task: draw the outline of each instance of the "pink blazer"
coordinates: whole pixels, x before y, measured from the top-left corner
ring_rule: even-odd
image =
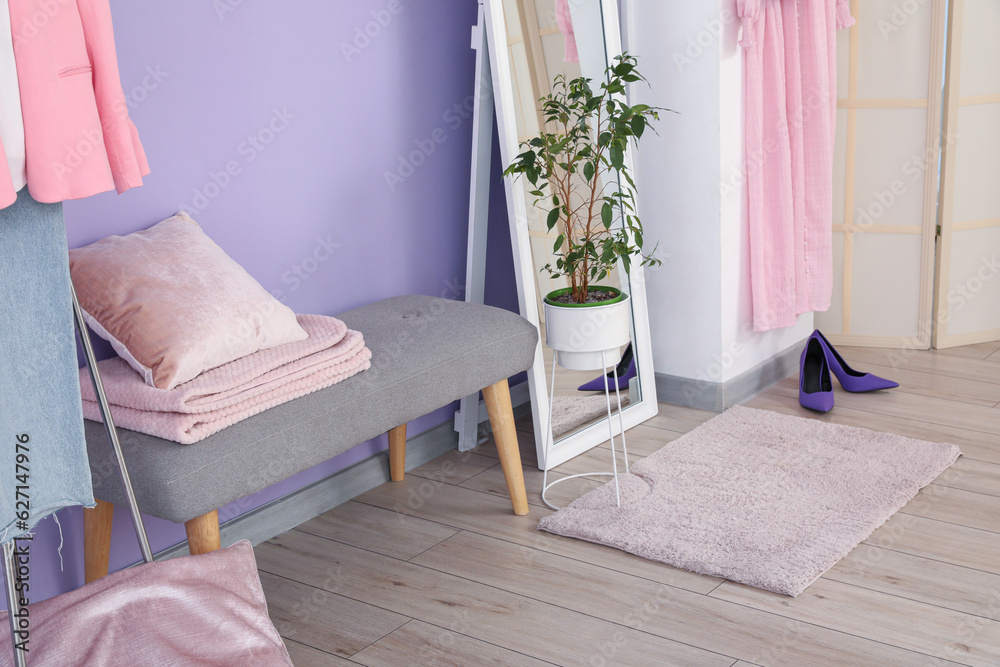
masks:
[[[89,196],[115,188],[119,193],[142,184],[142,176],[149,174],[149,167],[135,127],[129,119],[118,71],[109,0],[9,0],[14,50],[25,133],[26,168],[29,191],[37,201],[49,203]],[[0,159],[0,208],[12,204],[16,198],[6,161]]]

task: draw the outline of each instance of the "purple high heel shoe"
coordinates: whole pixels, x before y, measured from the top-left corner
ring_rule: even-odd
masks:
[[[825,351],[820,340],[813,335],[808,338],[800,359],[800,377],[799,400],[802,407],[821,412],[828,412],[834,405],[834,397],[830,372]]]
[[[618,374],[618,391],[626,390],[631,379],[637,375],[637,371],[631,344],[631,342],[624,352],[620,361],[617,366],[616,370]],[[603,375],[578,387],[578,391],[599,391],[603,392],[605,389],[605,381]],[[607,375],[607,385],[610,391],[615,391],[614,374],[610,372]]]
[[[897,387],[898,383],[875,375],[871,373],[862,373],[852,369],[819,330],[815,330],[811,337],[819,340],[823,347],[831,370],[845,390],[849,392],[866,392]]]

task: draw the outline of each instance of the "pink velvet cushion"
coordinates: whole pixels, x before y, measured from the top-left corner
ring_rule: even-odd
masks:
[[[152,386],[169,390],[207,370],[261,350],[308,338],[307,333],[298,325],[294,312],[276,300],[202,231],[198,224],[183,211],[146,230],[122,237],[112,236],[69,252],[72,278],[88,324]]]
[[[182,557],[123,570],[68,593],[29,605],[28,664],[32,667],[134,667],[142,665],[198,665],[204,667],[292,666],[280,637],[269,618],[250,543],[242,540],[233,546],[203,555]],[[13,661],[6,612],[0,612],[0,667],[9,667]]]

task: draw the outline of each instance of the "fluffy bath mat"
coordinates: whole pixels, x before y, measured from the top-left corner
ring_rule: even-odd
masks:
[[[554,436],[560,436],[582,425],[602,417],[606,417],[607,411],[606,397],[602,394],[589,396],[556,396],[553,401],[552,414],[552,430]],[[612,393],[612,420],[617,424],[617,399]],[[622,395],[621,402],[623,407],[629,404],[628,395]]]
[[[632,466],[630,474],[620,476],[622,507],[616,507],[613,481],[582,496],[567,507],[539,521],[539,529],[602,544],[698,573],[716,576],[795,597],[867,537],[962,455],[958,447],[743,407],[733,407]]]

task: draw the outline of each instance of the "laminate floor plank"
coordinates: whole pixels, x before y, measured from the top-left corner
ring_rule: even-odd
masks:
[[[320,583],[326,583],[326,588],[296,581],[264,571],[260,575],[272,622],[283,637],[340,657],[347,658],[408,622],[410,618],[372,606],[330,591],[339,579],[324,573]]]
[[[443,485],[421,503],[407,503],[410,495],[405,482],[395,484],[385,484],[362,495],[356,500],[396,511],[402,515],[433,519],[453,528],[483,534],[509,542],[521,549],[535,549],[561,555],[587,563],[629,573],[652,582],[674,586],[704,594],[715,588],[723,580],[693,573],[603,546],[536,530],[538,520],[553,511],[546,508],[532,508],[527,516],[512,515],[509,499],[451,485]]]
[[[408,471],[406,473],[430,479],[454,483],[460,483],[496,464],[498,459],[469,451],[463,452],[453,450],[423,465]]]
[[[458,631],[435,626],[414,620],[351,657],[354,662],[371,667],[411,667],[415,665],[431,665],[443,667],[467,667],[471,665],[497,667],[541,667],[552,664],[460,634],[463,626],[458,625]]]
[[[605,483],[609,478],[575,478],[551,487],[547,495],[548,500],[558,507],[563,507],[587,492]],[[460,487],[471,489],[505,498],[509,496],[502,469],[497,465],[459,484]],[[535,468],[528,468],[523,471],[529,506],[546,507],[541,498],[543,472]],[[549,481],[565,478],[566,474],[556,471],[551,471]]]
[[[900,510],[901,512],[995,533],[1000,533],[1000,504],[995,496],[988,495],[935,484],[930,484],[919,492],[915,498]]]
[[[869,545],[861,544],[825,574],[824,578],[905,598],[956,611],[1000,621],[1000,575]]]
[[[327,653],[306,645],[285,638],[284,642],[294,667],[344,667],[358,664],[349,660]]]
[[[664,586],[642,586],[632,576],[597,567],[574,565],[565,558],[542,552],[526,553],[502,541],[463,531],[422,554],[414,562],[511,592],[629,625],[656,635],[767,665],[785,664],[804,665],[821,664],[834,650],[843,664],[911,664],[927,656],[882,642],[863,638],[853,633],[835,632],[819,624],[803,623],[796,627],[796,642],[787,646],[782,656],[768,655],[767,651],[755,652],[747,647],[779,645],[784,631],[781,615],[754,609],[747,605],[732,605],[715,598],[715,592],[706,596]],[[478,562],[474,554],[491,553],[489,563]]]
[[[708,596],[807,623],[819,623],[828,628],[942,659],[980,667],[994,667],[1000,663],[1000,622],[828,579],[820,578],[795,599],[728,581]],[[875,660],[871,662],[849,664],[883,664]]]
[[[835,388],[835,410],[842,407],[851,408],[872,413],[982,432],[1000,436],[1000,411],[987,407],[938,398],[885,390],[877,392],[853,393]],[[791,376],[772,386],[767,392],[798,396],[798,376]]]
[[[935,350],[933,350],[936,354],[974,359],[986,359],[993,354],[1000,350],[1000,341],[991,341],[987,342]]]
[[[618,664],[641,665],[685,665],[730,666],[733,659],[578,612],[511,593],[463,578],[353,547],[298,531],[290,531],[256,547],[257,563],[262,571],[288,577],[305,584],[332,587],[337,594],[444,628],[462,627],[469,637],[545,661],[563,665],[587,664],[609,651]],[[331,567],[344,574],[332,581],[327,574]],[[603,644],[620,635],[621,640],[604,649]]]
[[[295,529],[397,558],[407,560],[454,534],[457,530],[448,528],[440,524],[411,517],[404,521],[394,512],[354,501],[350,501],[300,525]],[[420,482],[415,480],[414,488],[420,489]]]
[[[1000,575],[1000,534],[995,533],[928,518],[909,513],[897,513],[871,535],[864,543],[870,545]]]
[[[884,368],[903,369],[930,373],[942,377],[954,377],[989,382],[1000,383],[996,374],[1000,367],[1000,355],[992,355],[992,358],[976,358],[980,353],[965,356],[942,350],[893,350],[877,348],[837,348],[848,363],[857,370],[866,370],[868,366],[877,365]]]
[[[958,445],[965,457],[1000,465],[1000,438],[992,434],[956,427],[853,409],[839,405],[827,413],[817,413],[801,407],[798,402],[797,391],[791,396],[773,388],[743,403],[747,407],[766,409],[795,416],[868,429],[895,433],[909,437],[936,442],[944,442]]]
[[[978,405],[993,406],[1000,400],[1000,382],[994,382],[944,375],[901,367],[895,368],[888,365],[866,364],[864,369],[877,375],[891,379],[899,383],[899,387],[887,391],[909,393]]]

